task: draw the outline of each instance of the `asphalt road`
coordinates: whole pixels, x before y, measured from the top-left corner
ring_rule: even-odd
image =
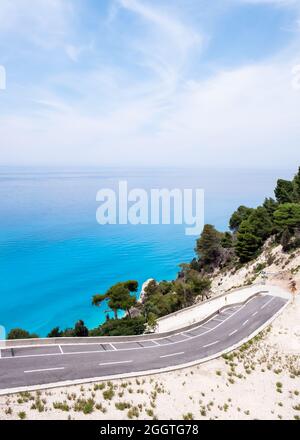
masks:
[[[243,306],[231,306],[202,325],[198,324],[186,332],[180,332],[162,339],[157,339],[134,342],[114,342],[102,344],[60,345],[37,347],[26,347],[0,350],[0,390],[30,386],[43,385],[65,381],[114,376],[120,374],[143,372],[181,365],[195,361],[199,361],[229,348],[238,343],[249,336],[266,322],[285,305],[286,300],[281,298],[268,295],[258,295]]]

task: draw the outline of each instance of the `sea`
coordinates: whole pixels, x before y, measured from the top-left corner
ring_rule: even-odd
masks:
[[[117,189],[120,181],[127,181],[129,189],[205,189],[205,222],[215,225],[221,231],[227,230],[230,215],[241,204],[254,207],[263,202],[264,198],[272,196],[277,178],[291,178],[294,170],[252,169],[221,169],[111,168],[84,168],[7,167],[1,166],[0,174],[0,323],[7,331],[19,327],[44,337],[53,328],[58,326],[62,329],[73,327],[77,320],[82,319],[89,328],[94,328],[104,322],[108,311],[105,303],[100,307],[93,307],[91,301],[93,294],[103,293],[113,284],[131,279],[138,281],[140,286],[148,279],[171,280],[177,276],[180,263],[189,262],[194,256],[196,237],[186,235],[184,225],[100,225],[96,220],[96,214],[99,204],[95,198],[100,189]]]

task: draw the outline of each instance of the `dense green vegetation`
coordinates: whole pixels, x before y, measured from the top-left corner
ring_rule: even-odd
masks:
[[[35,334],[31,334],[27,331],[19,328],[14,328],[16,329],[12,329],[8,334],[7,339],[31,339],[38,338],[39,336]]]
[[[145,329],[146,320],[141,316],[133,318],[126,317],[119,320],[113,319],[109,319],[103,324],[97,328],[90,331],[90,336],[120,336],[125,335],[127,336],[140,334],[144,333]]]
[[[105,300],[110,308],[114,313],[116,319],[118,319],[118,311],[121,310],[126,311],[130,317],[130,309],[136,305],[136,298],[130,294],[132,293],[136,293],[138,289],[138,281],[126,281],[128,282],[119,283],[111,287],[105,294],[101,295],[94,295],[92,302],[94,306],[100,306]]]
[[[50,332],[49,337],[109,336],[130,335],[140,334],[155,329],[157,319],[161,317],[194,304],[197,299],[203,300],[209,297],[212,277],[216,270],[227,268],[235,268],[247,263],[256,258],[262,250],[264,243],[272,236],[274,243],[282,244],[283,252],[290,252],[300,247],[300,166],[298,172],[292,181],[279,179],[274,191],[276,199],[266,198],[263,204],[255,208],[240,206],[232,215],[229,221],[229,230],[224,233],[217,231],[213,225],[205,225],[203,232],[197,241],[195,251],[197,256],[189,263],[181,264],[177,279],[171,282],[163,281],[159,283],[154,280],[148,284],[140,301],[135,300],[138,289],[137,281],[130,281],[118,283],[110,288],[106,293],[95,295],[92,299],[92,305],[97,306],[105,303],[114,314],[114,320],[108,315],[105,323],[90,331],[86,327],[83,321],[78,321],[73,329],[67,329],[62,331],[57,327]],[[36,337],[21,329],[14,329],[8,335],[8,339],[20,339]],[[118,314],[121,310],[125,316],[120,319]]]

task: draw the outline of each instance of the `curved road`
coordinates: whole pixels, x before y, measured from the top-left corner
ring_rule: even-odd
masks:
[[[185,332],[179,331],[171,336],[151,339],[126,342],[114,342],[113,336],[110,343],[98,344],[90,344],[57,345],[34,347],[8,348],[0,349],[0,391],[43,385],[65,382],[74,380],[97,379],[126,374],[148,372],[168,368],[175,368],[182,365],[203,360],[218,354],[234,346],[251,335],[273,317],[286,304],[287,300],[275,296],[259,294],[244,305],[231,306],[219,313],[203,324],[199,323],[192,328]]]

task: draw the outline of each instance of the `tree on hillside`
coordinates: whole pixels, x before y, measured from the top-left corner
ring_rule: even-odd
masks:
[[[200,237],[197,241],[195,250],[203,266],[209,266],[213,265],[221,254],[221,250],[222,248],[221,243],[221,239],[222,235],[212,225],[206,224]]]
[[[191,286],[192,291],[194,297],[201,296],[202,300],[207,299],[209,299],[209,294],[211,287],[211,280],[205,277],[202,277],[199,273],[195,271],[191,271],[189,274],[188,281]]]
[[[100,306],[104,301],[107,301],[109,307],[114,313],[115,319],[118,319],[118,310],[123,310],[127,312],[130,318],[130,309],[136,305],[136,297],[130,294],[138,291],[138,281],[127,281],[127,282],[119,283],[111,287],[105,294],[99,295],[95,295],[92,300],[92,304],[96,306]]]
[[[277,181],[277,185],[275,189],[275,194],[277,202],[281,204],[293,202],[293,184],[292,182],[287,180],[280,179]]]
[[[272,234],[274,227],[272,220],[269,215],[267,210],[263,207],[258,207],[257,209],[253,210],[248,219],[242,222],[238,231],[236,245],[235,244],[236,253],[242,263],[248,262],[249,261],[256,257],[265,240]]]
[[[248,219],[250,224],[253,229],[255,235],[261,239],[263,241],[265,241],[272,234],[274,227],[273,220],[268,213],[267,209],[261,206],[252,211]]]
[[[235,247],[236,253],[242,263],[250,261],[256,256],[258,251],[262,245],[262,240],[254,234],[253,228],[248,220],[245,220],[240,226]]]
[[[51,330],[47,336],[49,338],[59,338],[63,336],[63,331],[61,331],[59,327],[55,327],[55,328]]]
[[[189,306],[193,304],[194,296],[194,294],[191,283],[186,282],[182,279],[177,279],[174,285],[174,290],[178,299],[179,305],[180,303],[180,308],[184,308]]]
[[[97,328],[90,331],[90,336],[94,337],[97,336],[127,336],[143,334],[145,330],[145,326],[146,322],[144,316],[132,318],[127,317],[117,320],[112,319],[107,321]]]
[[[234,231],[232,232],[237,232],[242,222],[247,219],[253,211],[253,209],[242,205],[234,212],[230,219],[229,224],[230,230]]]
[[[222,237],[221,242],[221,244],[224,249],[228,249],[232,248],[233,244],[233,237],[231,233],[229,232],[225,232]]]
[[[276,226],[278,227],[279,231],[283,231],[287,227],[292,234],[296,229],[300,228],[300,204],[294,203],[286,203],[279,206],[279,208],[275,211],[274,216],[274,221]]]
[[[28,331],[18,328],[14,328],[16,329],[12,329],[8,334],[7,339],[11,340],[20,339],[30,339],[39,338],[39,336],[33,333],[34,334],[30,334]]]
[[[157,292],[159,285],[156,281],[156,280],[152,279],[154,280],[150,280],[144,289],[144,295],[143,302],[156,293],[158,293]]]
[[[84,321],[80,320],[75,324],[74,332],[74,336],[77,337],[87,337],[89,334],[88,328],[85,326]]]
[[[298,172],[295,176],[292,182],[293,188],[293,201],[297,203],[300,203],[300,168],[299,166]]]
[[[277,202],[272,198],[266,198],[263,204],[263,206],[267,211],[270,217],[272,218],[274,213],[278,207],[279,206],[278,202]]]

